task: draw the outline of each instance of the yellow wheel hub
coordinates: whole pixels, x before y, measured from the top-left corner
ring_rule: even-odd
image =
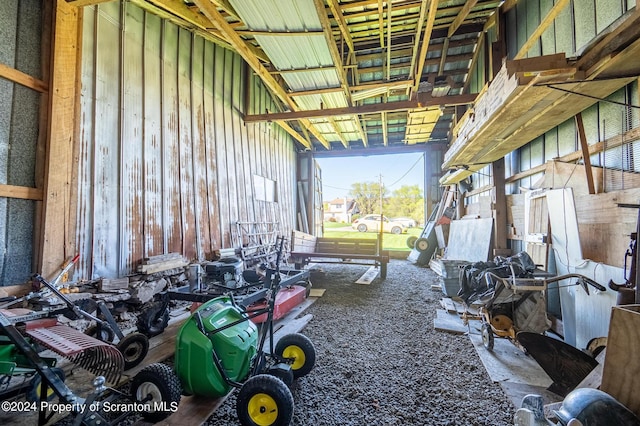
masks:
[[[291,366],[293,370],[297,370],[303,367],[305,364],[306,359],[304,351],[299,347],[294,345],[290,345],[285,348],[282,355],[285,358],[291,358],[295,360]]]
[[[273,424],[276,422],[278,415],[278,407],[276,401],[270,395],[263,393],[258,393],[250,398],[248,405],[248,412],[249,416],[253,422],[260,426],[268,426]]]

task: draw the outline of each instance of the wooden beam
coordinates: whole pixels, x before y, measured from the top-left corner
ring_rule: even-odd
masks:
[[[299,108],[291,99],[286,92],[262,64],[260,61],[252,52],[241,37],[236,33],[209,0],[193,0],[203,13],[218,29],[223,34],[226,39],[248,64],[269,89],[276,96],[292,110],[296,112]],[[310,122],[301,119],[301,122],[320,142],[326,149],[330,149],[330,145],[326,140],[313,126]]]
[[[63,0],[55,0],[52,51],[53,49],[49,98],[48,141],[45,160],[42,223],[43,242],[40,252],[41,265],[39,269],[44,276],[52,274],[66,258],[75,254],[75,223],[71,223],[70,205],[72,196],[72,169],[74,164],[73,149],[75,130],[75,118],[78,80],[77,69],[80,30],[79,25],[79,9]]]
[[[379,35],[380,41],[380,45],[381,49],[384,49],[384,28],[383,7],[383,0],[378,0],[377,3],[378,13]]]
[[[466,18],[471,10],[476,4],[478,0],[467,0],[462,9],[456,16],[456,17],[452,23],[449,28],[447,37],[449,38],[453,36],[462,23]]]
[[[338,8],[337,0],[327,0],[330,9],[335,19],[347,45],[352,53],[355,52],[353,41],[350,33],[348,25],[339,7]]]
[[[619,135],[617,135],[604,141],[593,144],[588,146],[589,151],[589,155],[593,155],[602,152],[605,148],[610,149],[621,146],[623,144],[640,138],[640,127],[638,127]],[[545,171],[547,167],[546,163],[545,163],[527,170],[513,175],[506,179],[505,183],[513,183],[519,180],[541,172]],[[582,158],[584,154],[582,150],[580,150],[568,154],[558,158],[552,159],[555,161],[567,163],[576,161]]]
[[[558,0],[544,18],[539,25],[525,42],[513,59],[521,59],[525,57],[527,53],[539,39],[544,32],[551,24],[568,3],[569,5],[569,0]]]
[[[417,58],[417,70],[415,74],[415,80],[412,93],[416,93],[422,77],[422,73],[431,37],[438,6],[439,0],[431,0],[429,7],[424,34],[421,47],[420,52]]]
[[[275,122],[281,127],[295,139],[306,148],[310,150],[312,146],[309,140],[308,140],[303,137],[285,121],[280,120]]]
[[[591,165],[588,144],[585,131],[581,113],[575,115],[575,120],[579,138],[581,149],[583,156],[583,160],[585,168],[587,182],[587,186],[590,194],[595,194],[595,189]]]
[[[18,70],[1,63],[0,64],[0,77],[4,78],[10,81],[21,85],[39,92],[43,93],[48,91],[48,87],[47,83],[31,76]]]
[[[332,34],[331,24],[324,6],[324,0],[314,0],[314,2],[324,33],[328,48],[337,70],[338,77],[346,98],[349,105],[353,105],[345,72],[342,61],[342,57],[339,52]],[[348,143],[344,138],[340,130],[335,123],[330,120],[329,121],[335,132],[346,149],[348,147]]]
[[[383,144],[385,147],[388,146],[388,134],[387,117],[387,113],[382,111],[381,115],[381,119],[383,134]]]
[[[467,73],[462,92],[460,93],[467,93],[471,80],[471,75],[476,64],[478,60],[479,55],[482,50],[482,43],[484,43],[484,32],[482,32],[477,40],[477,42],[469,68],[469,72]]]
[[[435,97],[426,96],[422,99],[413,101],[402,101],[385,103],[367,104],[362,106],[302,111],[279,113],[273,113],[250,115],[244,117],[245,122],[275,121],[280,120],[298,120],[302,118],[323,118],[335,116],[348,115],[373,114],[384,112],[401,111],[412,109],[432,106],[469,104],[474,102],[476,95],[457,95],[453,96]]]
[[[113,0],[67,0],[67,2],[71,5],[75,7],[81,7],[100,4],[100,3],[104,3]]]
[[[10,185],[0,184],[0,197],[23,199],[41,201],[43,200],[43,193],[42,189],[26,187]]]
[[[507,249],[507,210],[505,186],[505,162],[504,157],[492,163],[492,176],[494,189],[492,199],[493,206],[492,207],[494,223],[494,250],[500,250]]]

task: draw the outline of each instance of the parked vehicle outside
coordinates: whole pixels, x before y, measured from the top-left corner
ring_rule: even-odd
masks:
[[[352,228],[361,232],[379,232],[381,215],[377,214],[370,214],[356,220],[352,224]],[[383,232],[387,232],[395,235],[408,232],[401,222],[396,222],[384,216],[382,217],[383,227],[382,226]]]
[[[390,220],[393,222],[397,222],[402,223],[402,225],[406,228],[412,228],[417,226],[417,222],[414,219],[406,217],[400,217],[398,218],[391,218]]]

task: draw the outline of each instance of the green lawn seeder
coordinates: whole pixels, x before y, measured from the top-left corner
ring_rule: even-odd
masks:
[[[275,300],[280,284],[279,264],[281,259],[284,238],[280,238],[275,268],[268,268],[266,280],[268,284],[266,308],[249,312],[237,304],[232,296],[221,296],[208,301],[199,307],[181,328],[177,336],[174,369],[159,363],[148,365],[134,377],[131,387],[132,397],[150,407],[160,407],[142,413],[147,420],[159,421],[167,417],[177,405],[182,394],[207,396],[213,398],[223,397],[235,388],[239,389],[236,408],[240,424],[255,426],[288,425],[292,419],[294,402],[289,388],[294,379],[309,374],[315,363],[316,353],[312,342],[305,336],[297,333],[285,335],[274,345],[273,315]],[[267,321],[258,328],[250,319],[267,314]],[[265,348],[268,339],[269,349]]]

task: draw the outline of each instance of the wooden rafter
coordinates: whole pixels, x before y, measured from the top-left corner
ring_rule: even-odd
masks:
[[[448,32],[447,36],[448,38],[452,37],[457,30],[467,17],[472,9],[476,4],[478,0],[467,0],[462,9],[456,16],[456,17],[450,26]]]
[[[47,83],[41,80],[31,76],[16,69],[10,67],[4,64],[0,63],[0,76],[8,80],[39,92],[44,93],[48,91],[48,87]]]
[[[421,100],[402,101],[394,102],[370,104],[360,106],[339,108],[313,110],[279,113],[275,113],[248,115],[244,116],[245,122],[255,122],[285,120],[289,121],[294,120],[314,118],[323,118],[335,116],[344,116],[366,114],[377,114],[382,112],[403,111],[422,107],[446,105],[464,105],[473,103],[476,99],[476,95],[454,95],[456,96],[433,97],[427,96]]]
[[[282,101],[290,108],[295,111],[299,110],[296,104],[291,99],[282,87],[266,69],[259,60],[248,47],[244,41],[230,26],[214,5],[208,0],[194,0],[195,3],[209,20],[214,24],[232,46],[238,52],[270,90]],[[311,123],[305,120],[300,121],[327,149],[330,149],[330,145],[322,135],[313,127]]]
[[[539,25],[525,42],[513,59],[521,59],[525,57],[527,53],[539,39],[546,29],[550,26],[561,11],[569,4],[569,0],[558,0],[543,19]]]
[[[303,137],[285,121],[281,120],[275,122],[299,142],[306,148],[308,149],[312,149],[312,146],[309,140]]]
[[[429,6],[425,29],[420,52],[417,58],[417,70],[415,74],[415,80],[413,88],[413,93],[417,93],[418,87],[419,86],[426,57],[431,37],[439,0],[431,0]]]
[[[410,80],[414,77],[415,67],[416,62],[419,49],[419,42],[424,22],[426,18],[427,6],[427,2],[422,2],[421,5],[420,14],[416,28],[416,33],[414,39],[414,45],[412,51],[410,66],[409,75]]]
[[[355,52],[353,41],[349,30],[348,25],[336,0],[327,0],[330,9],[335,19],[347,45],[352,53]]]
[[[463,89],[461,93],[466,93],[469,87],[471,80],[471,74],[478,60],[479,54],[482,50],[481,47],[484,42],[484,32],[481,32],[479,37],[477,40],[477,44],[470,64],[469,71],[466,77],[464,84]]]
[[[379,29],[380,47],[384,49],[384,28],[383,7],[383,0],[378,0],[377,3],[378,19]]]

